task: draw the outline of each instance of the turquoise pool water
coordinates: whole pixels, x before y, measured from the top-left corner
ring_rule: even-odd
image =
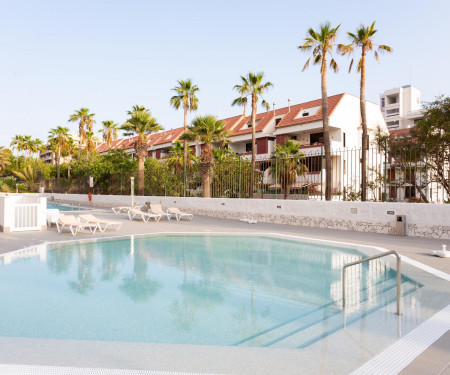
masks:
[[[61,211],[77,211],[86,210],[86,208],[75,206],[60,204],[51,202],[47,202],[47,208],[50,209],[58,209]]]
[[[187,344],[256,346],[265,347],[304,348],[342,328],[341,305],[341,272],[343,264],[367,256],[355,250],[263,236],[160,235],[41,246],[34,257],[13,256],[0,263],[0,336]],[[348,324],[395,301],[395,271],[381,261],[359,267],[354,273],[349,271],[349,305],[358,305],[353,311],[350,307],[347,319]],[[422,285],[407,277],[403,277],[403,295],[417,292]]]

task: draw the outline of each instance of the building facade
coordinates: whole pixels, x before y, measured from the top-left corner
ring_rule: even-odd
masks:
[[[421,107],[420,91],[410,85],[406,85],[404,86],[384,91],[380,96],[380,107],[388,128],[389,130],[406,129],[413,127],[419,120],[423,118],[423,114]]]

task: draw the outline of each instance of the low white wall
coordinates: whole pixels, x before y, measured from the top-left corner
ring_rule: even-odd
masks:
[[[134,202],[142,204],[146,202],[161,203],[164,208],[175,206],[193,213],[209,216],[236,219],[247,217],[252,217],[260,221],[294,225],[318,227],[370,232],[395,234],[396,222],[396,215],[406,215],[407,234],[411,236],[431,237],[435,238],[450,239],[450,205],[407,203],[357,202],[331,201],[256,199],[199,198],[136,196]],[[92,205],[111,207],[131,204],[130,196],[100,195],[93,195],[92,200]],[[54,199],[72,203],[89,204],[87,195],[65,194],[46,194],[47,197],[54,197]]]

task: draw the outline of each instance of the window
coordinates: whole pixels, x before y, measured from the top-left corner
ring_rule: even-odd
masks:
[[[276,126],[281,122],[282,118],[279,118],[275,120],[275,126]]]
[[[247,123],[247,128],[252,128],[252,123],[253,122],[249,121]],[[258,124],[260,120],[258,118],[255,122],[255,126],[256,125]]]
[[[405,186],[405,198],[412,198],[416,196],[415,186]]]
[[[399,122],[398,120],[396,121],[390,121],[386,123],[387,127],[390,128],[397,128],[399,126]]]
[[[395,109],[391,109],[386,111],[386,115],[389,117],[390,116],[395,116],[399,114],[399,109],[397,108]]]
[[[290,136],[289,139],[291,140],[295,140],[296,141],[297,140],[297,136],[293,135],[295,136]]]
[[[381,101],[381,106],[382,108],[385,107],[385,98],[382,98]]]
[[[310,145],[319,144],[323,144],[324,142],[323,136],[323,132],[319,132],[321,133],[314,133],[310,134]]]
[[[246,143],[246,152],[251,152],[252,150],[252,143]]]
[[[296,119],[301,118],[310,117],[316,115],[320,108],[320,106],[315,106],[317,107],[313,107],[301,110],[297,116]]]

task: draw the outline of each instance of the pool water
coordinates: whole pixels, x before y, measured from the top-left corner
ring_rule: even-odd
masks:
[[[51,202],[47,202],[47,209],[57,209],[61,211],[80,211],[85,210],[87,209],[79,206],[73,206],[66,204],[60,204]]]
[[[0,266],[0,299],[5,307],[0,310],[0,336],[188,344],[303,348],[342,328],[341,305],[341,265],[366,256],[359,251],[271,237],[241,236],[160,235],[156,236],[129,237],[113,240],[46,245],[41,246],[37,257],[11,257]],[[396,272],[380,261],[354,268],[355,273],[349,272],[347,305],[364,306],[364,309],[349,310],[348,322],[354,321],[395,301]],[[403,276],[403,294],[413,293],[421,288],[421,284]]]

